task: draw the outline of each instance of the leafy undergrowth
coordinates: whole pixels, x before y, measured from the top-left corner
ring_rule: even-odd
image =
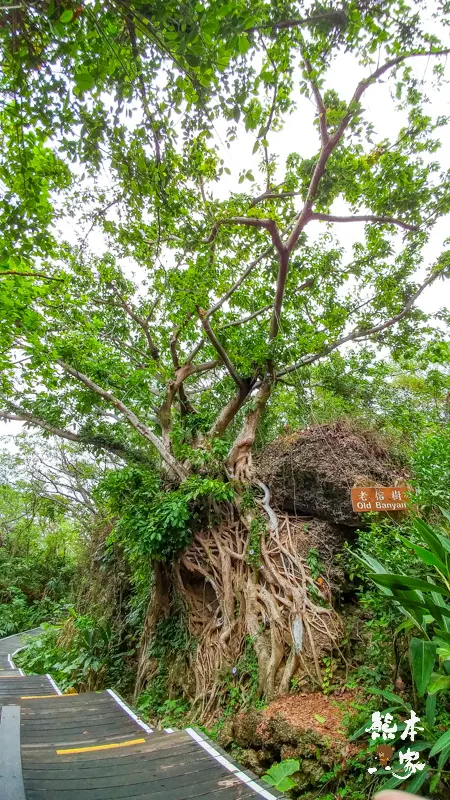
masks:
[[[43,633],[38,637],[29,641],[26,648],[15,656],[15,662],[27,672],[33,674],[50,674],[56,681],[62,690],[94,691],[113,686],[122,689],[128,681],[127,662],[132,660],[134,649],[126,650],[115,634],[109,623],[102,624],[86,615],[79,616],[71,609],[71,616],[60,625],[43,625]]]

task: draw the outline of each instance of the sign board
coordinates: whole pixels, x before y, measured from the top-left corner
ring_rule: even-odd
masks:
[[[406,501],[407,487],[355,487],[351,489],[351,496],[353,511],[360,513],[367,512],[398,511],[407,509]]]

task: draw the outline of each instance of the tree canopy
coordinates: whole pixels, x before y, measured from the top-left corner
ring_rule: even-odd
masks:
[[[133,463],[160,460],[179,482],[191,472],[227,458],[228,473],[244,481],[251,476],[251,449],[265,409],[283,393],[300,394],[312,368],[333,354],[371,340],[397,360],[430,347],[444,363],[449,358],[442,331],[447,312],[438,313],[439,326],[420,309],[420,296],[432,284],[449,276],[450,251],[443,249],[431,264],[423,260],[436,223],[450,209],[449,172],[439,161],[439,137],[449,120],[427,111],[428,92],[445,81],[448,12],[440,3],[426,19],[421,4],[353,2],[325,6],[319,3],[204,3],[87,2],[81,5],[46,0],[1,8],[4,53],[1,174],[3,197],[1,206],[2,418],[21,420],[52,434],[111,452]],[[381,139],[365,104],[378,83],[387,82],[399,124],[392,137]],[[312,103],[315,144],[311,152],[294,112],[303,97]],[[247,168],[236,173],[230,155],[241,136],[254,140]],[[354,65],[355,83],[336,88],[336,66],[344,55]],[[339,239],[339,226],[356,226],[358,234],[349,252]],[[280,131],[290,132],[291,152],[277,152]]]

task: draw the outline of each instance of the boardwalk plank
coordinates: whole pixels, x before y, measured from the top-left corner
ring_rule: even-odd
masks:
[[[220,748],[191,729],[168,734],[158,731],[146,732],[108,692],[55,696],[55,687],[46,676],[23,676],[12,666],[8,656],[23,645],[23,635],[16,635],[0,641],[0,704],[13,703],[20,707],[21,760],[26,800],[160,800],[246,800],[261,797],[267,800],[283,797],[275,790],[270,790],[250,773],[234,765]],[[126,745],[115,749],[95,750],[57,755],[56,750],[97,746],[111,743]],[[141,743],[125,746],[135,739],[144,739]],[[44,695],[35,700],[26,695]],[[0,777],[0,797],[4,793]]]

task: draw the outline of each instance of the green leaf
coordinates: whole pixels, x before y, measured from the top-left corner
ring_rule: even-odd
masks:
[[[77,88],[81,91],[89,90],[93,88],[94,84],[94,80],[92,76],[87,72],[80,72],[75,75],[75,81]]]
[[[437,692],[449,689],[450,687],[450,676],[442,675],[437,675],[429,682],[428,689],[429,695],[436,695]]]
[[[60,17],[60,22],[64,24],[68,23],[72,21],[74,15],[74,11],[71,9],[68,9],[64,10]]]
[[[429,757],[431,757],[439,753],[446,747],[450,744],[450,729],[442,735],[430,750]]]
[[[433,602],[439,607],[445,609],[447,608],[446,604],[442,596],[432,592],[431,597],[432,595]],[[443,612],[441,619],[441,621],[446,631],[450,632],[450,620]]]
[[[445,574],[447,571],[447,567],[445,563],[436,555],[425,548],[420,546],[413,543],[408,539],[400,535],[400,538],[405,544],[416,552],[424,563],[430,566],[434,566],[435,567]]]
[[[289,777],[300,769],[299,761],[294,759],[286,759],[277,764],[272,765],[266,774],[262,776],[264,781],[275,787],[280,791],[287,791],[295,786],[295,782]]]
[[[380,789],[385,790],[389,789],[393,789],[404,783],[405,778],[401,778],[391,777],[384,783],[380,786]]]
[[[406,630],[407,631],[417,626],[416,625],[416,624],[412,619],[408,618],[405,620],[395,629],[394,636],[397,636],[402,630]]]
[[[386,573],[388,574],[370,574],[369,577],[376,583],[393,589],[416,589],[425,592],[429,592],[433,591],[440,594],[450,597],[450,590],[446,587],[441,586],[429,583],[426,581],[408,576]]]
[[[436,696],[429,693],[427,697],[426,704],[426,721],[429,727],[433,727],[435,722],[436,710]]]
[[[408,792],[415,792],[419,790],[428,778],[430,770],[427,768],[425,768],[421,771],[417,772],[410,782],[408,783],[407,788]]]
[[[450,755],[450,744],[449,742],[441,751],[438,761],[438,768],[439,770],[443,769]]]
[[[398,696],[393,693],[386,690],[382,690],[375,687],[370,687],[367,691],[371,694],[381,696],[388,700],[388,701],[393,702],[407,710],[410,711],[411,707],[409,703],[405,702],[402,698]]]
[[[326,722],[326,718],[318,714],[314,714],[314,718],[320,723],[322,723],[322,724]]]
[[[438,770],[433,777],[430,783],[430,785],[429,790],[431,794],[433,794],[440,780],[441,776],[441,772],[442,771]]]
[[[446,563],[446,552],[450,552],[450,542],[449,545],[449,551],[439,539],[439,536],[435,533],[431,527],[422,520],[416,519],[414,522],[414,527],[427,544],[430,549],[442,562]]]
[[[436,643],[413,637],[410,643],[410,652],[412,672],[413,678],[416,685],[419,696],[423,697],[432,674],[436,658]]]
[[[439,507],[442,514],[444,515],[448,522],[450,522],[450,512],[440,507]]]
[[[243,34],[238,37],[238,45],[239,53],[243,55],[248,51],[251,46],[251,41],[250,43],[248,36],[245,34]]]

